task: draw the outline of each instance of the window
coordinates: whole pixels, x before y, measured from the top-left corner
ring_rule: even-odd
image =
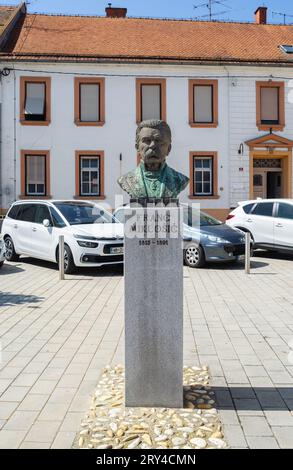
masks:
[[[45,167],[46,165],[46,157],[42,155],[36,156],[38,155],[26,155],[25,158],[26,168],[25,166],[26,176],[26,195],[40,195],[44,196],[46,193]]]
[[[218,123],[218,80],[189,80],[189,124],[193,127],[217,127]]]
[[[76,197],[82,197],[91,199],[94,198],[104,198],[104,162],[104,153],[100,151],[98,152],[84,151],[86,152],[78,151],[76,154]]]
[[[190,152],[190,198],[218,198],[217,191],[217,152]]]
[[[279,203],[277,217],[282,218],[289,219],[293,220],[293,205],[288,204],[284,203]]]
[[[284,82],[272,82],[256,82],[256,98],[257,126],[259,130],[268,130],[271,128],[275,130],[283,130],[285,123],[284,98]]]
[[[252,208],[254,205],[254,203],[250,203],[248,204],[247,204],[243,206],[242,207],[243,211],[247,214],[249,214],[250,213]]]
[[[102,78],[75,78],[75,124],[79,126],[102,126],[105,122],[105,80]]]
[[[17,205],[13,205],[9,211],[7,215],[7,217],[12,218],[10,219],[15,219],[15,221],[18,217],[18,214],[20,206],[19,204]]]
[[[293,54],[293,45],[280,45],[280,49],[284,52],[288,54]]]
[[[21,151],[21,193],[20,197],[25,198],[25,197],[50,198],[50,160],[48,151],[28,151]]]
[[[47,77],[21,77],[20,82],[20,122],[24,125],[49,125],[51,117],[51,79]]]
[[[70,225],[91,224],[95,224],[114,223],[115,221],[111,214],[98,207],[94,205],[83,202],[56,202],[55,205],[65,218]]]
[[[21,207],[20,212],[19,210],[18,220],[29,222],[35,222],[36,205],[34,204],[22,204]]]
[[[150,119],[155,119],[166,120],[166,79],[136,79],[137,118],[137,122],[139,122]]]
[[[273,213],[273,209],[274,203],[258,203],[260,204],[256,204],[256,205],[252,211],[251,214],[255,215],[266,216],[272,217]]]
[[[37,205],[36,211],[35,218],[34,222],[39,224],[43,224],[43,222],[46,218],[47,219],[52,223],[51,216],[48,207],[44,205]]]
[[[59,213],[52,207],[50,207],[50,211],[53,222],[54,227],[62,228],[66,226],[66,225]]]
[[[253,176],[253,185],[256,186],[263,186],[263,179],[262,175],[258,174],[257,174]]]

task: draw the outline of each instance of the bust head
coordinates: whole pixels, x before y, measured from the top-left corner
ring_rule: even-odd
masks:
[[[141,122],[138,126],[136,132],[136,148],[145,165],[146,170],[153,171],[158,171],[163,165],[171,149],[171,132],[170,128],[166,122],[159,120],[147,120]]]

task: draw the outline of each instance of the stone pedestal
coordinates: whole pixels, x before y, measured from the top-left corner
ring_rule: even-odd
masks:
[[[178,221],[179,207],[144,209],[135,209],[133,201],[125,226],[125,380],[125,394],[126,406],[133,407],[169,407],[178,408],[183,406],[183,261],[182,242]],[[164,227],[168,227],[163,235]],[[142,215],[143,210],[145,219]]]

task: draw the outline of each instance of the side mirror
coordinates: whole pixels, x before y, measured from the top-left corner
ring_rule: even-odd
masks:
[[[46,227],[50,227],[51,225],[49,220],[48,219],[44,219],[43,222],[43,226]]]

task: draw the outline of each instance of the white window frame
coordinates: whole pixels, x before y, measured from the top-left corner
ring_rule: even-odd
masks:
[[[80,196],[83,197],[88,197],[92,196],[95,197],[100,196],[101,187],[100,180],[100,166],[101,164],[99,155],[94,156],[92,155],[80,155],[79,160],[79,166],[80,188]],[[82,161],[85,160],[97,160],[98,164],[96,168],[90,168],[92,167],[84,168],[82,166]],[[97,171],[98,175],[97,180],[98,192],[95,192],[91,191],[92,186],[94,183],[92,182],[91,173],[92,173]],[[90,191],[88,192],[83,192],[83,184],[89,184],[89,187]],[[83,174],[86,172],[90,173],[89,174],[89,180],[87,181],[83,181]]]

